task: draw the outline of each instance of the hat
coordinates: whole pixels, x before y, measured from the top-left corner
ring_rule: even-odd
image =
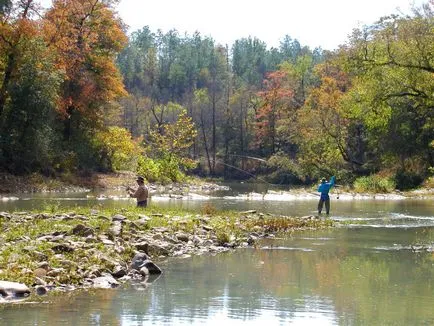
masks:
[[[136,180],[137,181],[139,181],[144,182],[144,178],[142,176],[138,176]]]

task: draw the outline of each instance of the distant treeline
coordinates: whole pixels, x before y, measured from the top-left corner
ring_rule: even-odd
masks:
[[[175,30],[165,33],[144,27],[127,38],[122,29],[122,22],[114,14],[113,1],[81,0],[58,1],[45,13],[37,15],[37,0],[2,2],[0,34],[0,167],[12,173],[42,172],[52,174],[86,170],[109,170],[131,169],[143,174],[150,180],[180,180],[185,172],[230,178],[246,178],[263,173],[274,183],[307,183],[321,176],[336,174],[340,180],[351,182],[360,177],[373,175],[401,188],[416,186],[433,174],[434,161],[434,5],[432,1],[414,10],[411,15],[394,15],[382,18],[374,25],[354,30],[345,45],[334,51],[313,50],[286,35],[278,48],[269,48],[264,42],[252,37],[240,39],[230,46],[218,44],[211,38],[199,34],[181,35]]]

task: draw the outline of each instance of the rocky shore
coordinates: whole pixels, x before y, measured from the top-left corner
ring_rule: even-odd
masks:
[[[321,220],[313,216],[294,218],[264,214],[251,211],[240,213],[224,213],[196,214],[185,212],[160,213],[149,210],[138,210],[100,211],[92,209],[83,209],[75,212],[38,212],[0,213],[0,302],[8,302],[25,299],[31,295],[44,295],[50,292],[68,291],[80,288],[113,288],[124,282],[135,280],[146,282],[163,272],[157,264],[168,257],[187,257],[191,255],[214,254],[240,247],[255,246],[259,239],[293,231],[297,229],[330,227],[333,223],[329,220]]]

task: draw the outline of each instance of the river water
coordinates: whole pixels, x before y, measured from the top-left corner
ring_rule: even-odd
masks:
[[[295,232],[280,239],[265,239],[255,248],[241,249],[221,254],[169,259],[158,263],[165,272],[150,284],[127,284],[117,289],[63,294],[53,297],[37,297],[20,304],[0,306],[0,325],[219,325],[223,324],[252,325],[375,325],[434,325],[434,201],[429,199],[354,199],[342,197],[338,200],[334,194],[332,198],[332,212],[330,217],[342,225],[330,230]],[[316,197],[283,196],[260,197],[256,188],[254,194],[241,191],[207,199],[175,200],[154,200],[151,205],[199,208],[208,203],[218,208],[257,209],[263,212],[281,213],[289,215],[306,215],[315,213]],[[40,205],[95,205],[93,197],[85,194],[76,197],[54,196],[50,199],[37,195],[1,203],[0,210],[28,209]],[[95,204],[102,205],[128,206],[134,203],[113,198]]]

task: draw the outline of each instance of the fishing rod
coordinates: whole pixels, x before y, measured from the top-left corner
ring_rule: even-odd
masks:
[[[220,164],[234,169],[245,173],[260,181],[261,181],[269,185],[273,185],[273,184],[268,182],[265,180],[249,172],[237,167],[223,162],[222,160],[218,159],[216,162]]]
[[[228,154],[228,156],[232,156],[237,157],[246,158],[259,161],[262,162],[268,163],[267,162],[267,160],[260,158],[250,156],[242,155],[232,154]]]

